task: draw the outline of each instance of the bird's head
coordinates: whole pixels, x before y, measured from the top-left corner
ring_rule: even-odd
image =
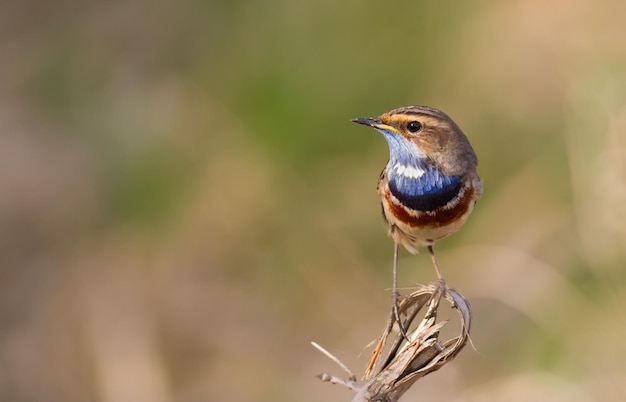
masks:
[[[419,174],[420,169],[429,168],[434,168],[449,176],[463,176],[475,171],[477,163],[477,158],[467,138],[462,131],[450,117],[439,110],[424,106],[408,106],[389,111],[377,118],[354,118],[353,122],[369,126],[374,128],[384,135],[390,150],[390,159],[388,168],[397,167],[408,174]]]

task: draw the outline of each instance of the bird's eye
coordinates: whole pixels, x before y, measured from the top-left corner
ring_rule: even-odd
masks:
[[[412,121],[407,124],[407,128],[410,132],[415,133],[419,132],[423,127],[421,123],[418,121]]]

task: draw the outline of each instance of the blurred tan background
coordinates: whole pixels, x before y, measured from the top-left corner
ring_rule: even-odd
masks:
[[[361,375],[371,351],[365,346],[378,335],[387,317],[390,300],[392,244],[383,227],[375,185],[389,152],[381,135],[350,123],[349,118],[376,115],[405,104],[425,104],[444,109],[465,130],[478,154],[486,193],[462,232],[438,244],[440,262],[449,282],[461,289],[474,306],[473,350],[469,347],[452,364],[415,385],[404,399],[438,401],[623,401],[626,397],[626,66],[626,4],[622,1],[346,1],[85,1],[5,1],[0,7],[0,401],[346,401],[352,392],[314,379],[317,373],[343,374],[308,343],[319,341]],[[410,256],[402,252],[400,282],[407,291],[435,275],[427,255]]]

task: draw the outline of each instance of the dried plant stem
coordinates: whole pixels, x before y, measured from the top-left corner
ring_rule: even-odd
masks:
[[[437,370],[452,360],[463,348],[469,339],[472,315],[469,303],[456,289],[447,286],[444,280],[438,280],[408,295],[401,298],[399,305],[400,318],[404,316],[403,323],[398,323],[393,316],[394,323],[386,326],[374,349],[372,357],[365,371],[365,383],[359,385],[353,372],[331,353],[314,342],[313,345],[337,364],[348,374],[348,378],[344,379],[327,374],[317,376],[323,381],[343,385],[357,392],[352,402],[380,401],[389,402],[398,401],[403,394],[420,378]],[[458,313],[461,324],[460,334],[448,340],[439,340],[440,331],[448,321],[437,322],[437,313],[442,298],[448,301]],[[388,345],[393,324],[401,324],[404,331],[398,331],[392,344]],[[409,330],[418,313],[427,307],[423,318],[413,331]],[[407,333],[407,338],[403,337],[402,332]],[[373,375],[378,365],[378,371]],[[385,357],[381,359],[384,351]]]

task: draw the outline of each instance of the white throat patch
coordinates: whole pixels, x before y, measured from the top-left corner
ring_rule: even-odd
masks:
[[[398,175],[403,176],[407,178],[412,178],[416,179],[419,178],[425,174],[424,170],[418,167],[410,165],[404,165],[398,162],[392,167]]]

